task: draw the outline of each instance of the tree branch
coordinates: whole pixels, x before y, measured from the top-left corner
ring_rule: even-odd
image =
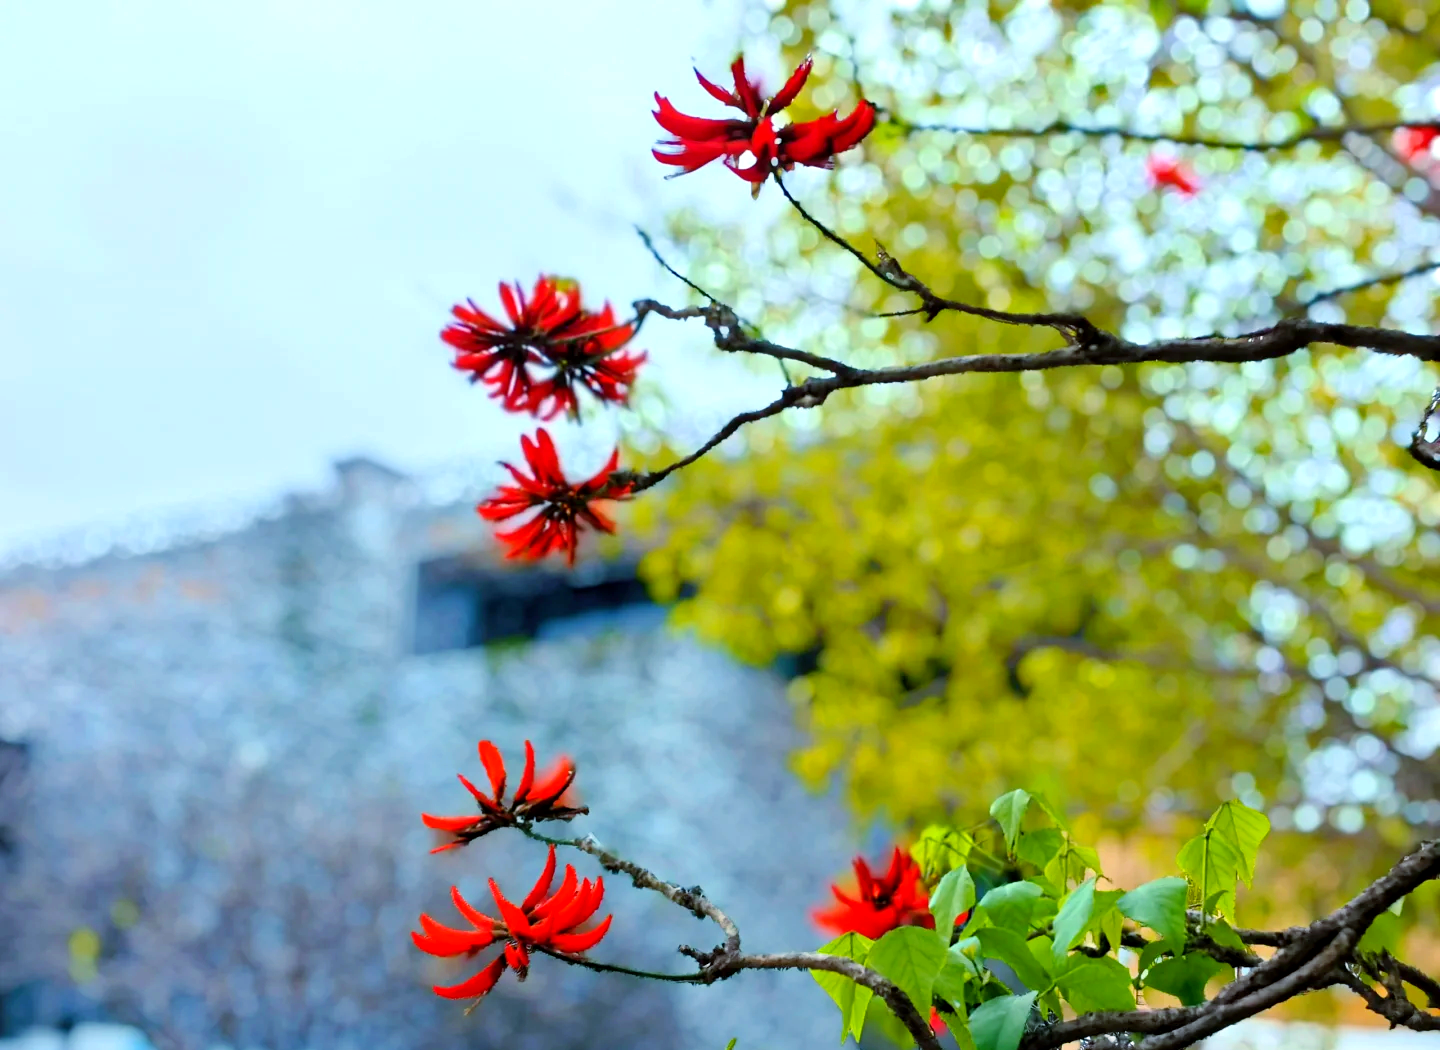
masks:
[[[887,123],[905,133],[944,132],[982,137],[1043,138],[1071,134],[1093,137],[1116,137],[1130,141],[1171,144],[1211,149],[1257,152],[1289,150],[1310,141],[1338,143],[1349,134],[1370,135],[1394,131],[1403,128],[1440,129],[1440,121],[1394,121],[1375,123],[1318,126],[1273,141],[1261,141],[1140,131],[1115,125],[1080,125],[1061,119],[1035,128],[1010,128],[922,123],[892,117]]]

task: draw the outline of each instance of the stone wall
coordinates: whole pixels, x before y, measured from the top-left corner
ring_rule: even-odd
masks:
[[[444,918],[451,882],[481,901],[488,875],[519,892],[543,860],[538,846],[500,835],[436,857],[418,811],[464,812],[469,801],[453,773],[479,774],[474,742],[486,736],[514,755],[529,736],[543,757],[564,750],[579,760],[581,792],[594,814],[573,825],[676,881],[700,884],[737,919],[752,950],[812,947],[821,940],[805,916],[854,850],[846,816],[836,802],[806,794],[785,771],[796,736],[781,679],[662,630],[585,633],[524,645],[416,653],[416,582],[422,562],[460,555],[489,566],[482,527],[466,504],[434,505],[412,483],[370,463],[345,464],[334,493],[292,501],[287,512],[208,541],[55,569],[21,565],[0,578],[0,737],[28,748],[27,792],[0,904],[0,937],[23,920],[23,933],[0,942],[5,1028],[99,1019],[139,1025],[161,1050],[431,1047],[721,1047],[735,1035],[743,1048],[813,1045],[836,1038],[833,1008],[805,974],[746,975],[709,989],[604,978],[542,958],[524,986],[509,979],[469,1017],[427,989],[465,974],[415,951],[407,936],[422,908]],[[594,956],[648,967],[685,968],[675,945],[712,946],[717,932],[658,900],[612,883],[615,930]]]

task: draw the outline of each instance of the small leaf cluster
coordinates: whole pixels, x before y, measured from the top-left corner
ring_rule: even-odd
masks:
[[[989,820],[971,829],[932,824],[918,836],[911,849],[933,891],[929,903],[935,929],[905,925],[874,941],[850,932],[819,948],[821,953],[852,959],[894,982],[922,1014],[944,1022],[963,1050],[1016,1050],[1030,1025],[1061,1018],[1064,1005],[1075,1013],[1135,1010],[1148,988],[1174,996],[1189,1006],[1203,1001],[1211,981],[1234,971],[1214,957],[1227,949],[1249,951],[1232,926],[1238,883],[1252,884],[1258,848],[1270,829],[1267,817],[1237,801],[1225,801],[1177,855],[1178,873],[1126,890],[1110,884],[1096,850],[1075,841],[1063,813],[1039,795],[1017,788],[993,801]],[[881,998],[839,973],[812,973],[842,1012],[841,1038],[859,1039],[867,1027],[904,1046],[913,1040]],[[969,912],[969,919],[957,930],[955,918]]]

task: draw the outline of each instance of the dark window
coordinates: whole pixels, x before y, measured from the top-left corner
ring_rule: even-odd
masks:
[[[633,563],[590,564],[568,573],[550,570],[508,571],[472,564],[461,558],[445,558],[421,564],[418,577],[414,647],[417,653],[437,652],[503,642],[544,639],[617,630],[647,630],[662,624],[666,610],[652,601]]]

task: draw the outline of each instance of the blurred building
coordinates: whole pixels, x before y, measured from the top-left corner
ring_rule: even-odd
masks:
[[[853,852],[847,817],[837,802],[806,794],[785,769],[796,736],[781,675],[749,668],[666,630],[628,560],[584,562],[574,573],[498,563],[463,491],[405,478],[371,461],[339,463],[332,492],[290,499],[283,510],[201,538],[158,537],[67,563],[14,564],[0,579],[0,1038],[43,1026],[133,1024],[161,1050],[476,1047],[683,1047],[819,1045],[838,1037],[834,1008],[806,974],[747,974],[708,989],[602,976],[540,958],[523,986],[510,978],[469,1017],[428,990],[473,972],[422,956],[408,940],[421,909],[446,920],[451,883],[483,902],[487,877],[522,893],[541,868],[540,847],[503,833],[435,857],[418,811],[463,812],[472,804],[453,774],[479,775],[474,743],[487,736],[515,757],[528,736],[544,759],[564,750],[580,762],[580,789],[593,814],[572,825],[681,884],[698,884],[737,919],[749,949],[811,948],[822,940],[806,917]],[[691,967],[675,946],[713,947],[719,932],[660,900],[611,880],[607,897],[616,925],[594,957],[677,972]]]

